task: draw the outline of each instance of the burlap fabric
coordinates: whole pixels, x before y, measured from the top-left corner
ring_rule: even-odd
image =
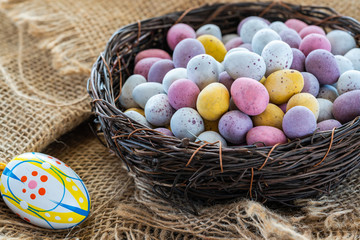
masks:
[[[92,64],[103,49],[107,41],[116,29],[131,22],[160,15],[177,10],[182,10],[216,1],[171,0],[167,1],[125,0],[121,1],[83,0],[74,1],[68,0],[14,0],[0,2],[0,161],[7,162],[15,155],[27,151],[41,151],[60,158],[68,164],[81,176],[89,190],[92,201],[91,215],[85,223],[73,229],[62,231],[53,231],[41,229],[24,222],[15,215],[0,200],[0,238],[7,239],[189,239],[197,238],[218,239],[360,239],[360,233],[360,170],[355,172],[329,196],[316,200],[305,199],[298,202],[303,208],[269,208],[255,202],[240,199],[235,202],[209,207],[199,207],[200,216],[195,216],[173,208],[158,198],[145,186],[131,177],[117,158],[94,137],[85,124],[61,138],[60,136],[74,128],[90,116],[89,100],[86,91],[86,83]],[[359,19],[360,3],[356,0],[347,1],[323,0],[315,1],[303,0],[301,4],[322,5],[334,7],[339,13]],[[300,3],[293,0],[287,2]]]

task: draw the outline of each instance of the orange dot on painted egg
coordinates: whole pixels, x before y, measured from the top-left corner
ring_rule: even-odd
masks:
[[[41,196],[45,195],[46,191],[44,188],[40,188],[38,192],[40,196],[41,194]]]
[[[26,176],[22,176],[21,179],[22,182],[26,182],[27,181],[27,177]]]
[[[22,192],[25,193],[26,193],[26,189],[22,189]]]
[[[33,171],[32,174],[33,176],[37,176],[38,174],[38,172],[37,171]]]
[[[33,201],[36,197],[36,195],[35,194],[31,194],[30,197]]]
[[[30,222],[30,220],[28,218],[24,217],[24,220],[28,222]]]
[[[60,165],[61,163],[62,162],[56,161],[56,163]]]
[[[48,179],[49,178],[45,175],[42,175],[40,178],[40,179],[42,182],[46,182]]]

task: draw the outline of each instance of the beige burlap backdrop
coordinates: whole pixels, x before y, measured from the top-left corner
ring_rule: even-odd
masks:
[[[131,22],[160,15],[177,10],[183,10],[216,1],[171,0],[167,1],[127,0],[118,1],[110,0],[0,0],[0,161],[7,162],[15,155],[27,151],[41,151],[60,158],[72,167],[83,179],[90,193],[92,201],[91,215],[87,221],[74,229],[62,231],[53,231],[37,228],[21,220],[8,209],[0,199],[0,239],[151,239],[191,239],[195,238],[220,239],[360,239],[360,171],[356,171],[339,187],[328,196],[316,201],[310,200],[299,201],[306,207],[298,209],[269,209],[258,203],[244,200],[208,208],[200,208],[200,216],[194,216],[172,208],[166,203],[158,199],[143,185],[133,180],[122,167],[121,162],[104,147],[90,132],[86,123],[77,128],[72,132],[60,138],[60,136],[73,129],[90,116],[89,99],[86,92],[86,82],[93,63],[104,48],[107,41],[116,29]],[[317,1],[303,0],[300,4],[323,5],[334,7],[339,13],[359,19],[360,9],[360,1],[321,0]],[[289,0],[288,2],[298,3],[301,1]]]

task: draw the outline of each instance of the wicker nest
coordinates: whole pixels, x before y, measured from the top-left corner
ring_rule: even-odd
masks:
[[[93,66],[91,76],[88,82],[88,91],[93,100],[92,107],[108,146],[121,159],[140,181],[153,186],[153,190],[162,198],[169,200],[179,192],[184,199],[202,199],[208,201],[231,199],[243,197],[264,201],[274,201],[287,204],[296,199],[317,196],[328,193],[360,165],[360,122],[359,117],[335,130],[316,133],[308,137],[272,147],[261,147],[249,146],[220,148],[215,145],[191,142],[187,139],[179,139],[162,135],[155,131],[147,128],[124,115],[123,109],[118,100],[123,82],[132,72],[134,65],[134,58],[139,51],[150,48],[160,48],[170,51],[166,43],[166,33],[173,24],[180,22],[187,23],[196,29],[207,23],[213,23],[221,27],[223,34],[234,33],[239,22],[247,16],[261,16],[271,21],[284,21],[290,18],[298,18],[308,23],[321,26],[325,29],[342,29],[353,33],[359,43],[360,23],[351,18],[340,16],[333,10],[327,7],[301,6],[276,2],[265,3],[244,3],[208,5],[183,12],[177,12],[131,24],[116,31],[109,41],[105,50],[99,57]]]

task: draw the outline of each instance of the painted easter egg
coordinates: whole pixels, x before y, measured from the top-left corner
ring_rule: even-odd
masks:
[[[84,221],[90,213],[90,199],[89,194],[83,182],[77,174],[69,167],[66,164],[55,158],[41,153],[31,152],[33,153],[24,153],[11,160],[3,171],[1,178],[0,192],[7,206],[17,215],[28,222],[41,227],[52,229],[62,229],[74,227]]]

